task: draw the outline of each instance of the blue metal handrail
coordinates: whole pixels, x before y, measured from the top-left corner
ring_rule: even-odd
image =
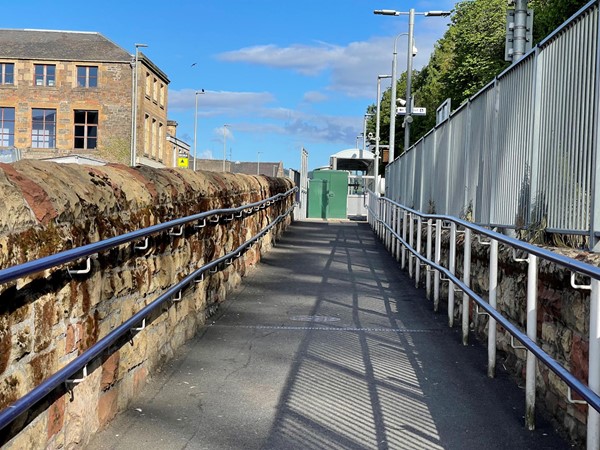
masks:
[[[380,223],[409,251],[419,260],[443,273],[455,284],[518,340],[540,360],[592,406],[596,411],[600,412],[600,396],[593,391],[585,384],[576,378],[533,341],[462,281],[447,269],[428,259],[419,253],[382,219],[373,210],[368,201],[367,208],[376,221]],[[384,197],[377,198],[423,219],[440,220],[455,223],[490,238],[566,267],[573,271],[587,275],[596,280],[600,280],[600,268],[592,265],[563,256],[525,242],[495,232],[470,222],[451,216],[422,213]],[[369,191],[370,196],[376,196],[373,192]]]
[[[286,192],[277,194],[266,199],[253,203],[233,208],[212,210],[181,218],[134,231],[97,242],[64,251],[12,267],[0,270],[0,285],[59,265],[78,260],[111,249],[120,245],[136,241],[151,235],[193,222],[205,219],[209,217],[234,214],[275,202],[287,197],[299,189],[295,187]]]
[[[84,352],[28,393],[0,412],[0,430],[5,428],[62,384],[66,382],[106,351],[112,345],[125,335],[129,333],[147,317],[160,306],[208,271],[236,258],[252,246],[293,211],[294,205],[272,221],[254,236],[232,251],[202,266],[171,287],[161,295],[93,345]],[[296,187],[284,193],[276,195],[264,200],[235,208],[214,210],[164,223],[112,238],[97,243],[91,244],[40,259],[45,261],[37,265],[30,263],[23,264],[19,267],[27,266],[18,271],[11,271],[10,275],[4,275],[0,278],[1,282],[7,282],[26,275],[100,252],[121,244],[133,241],[142,237],[180,225],[215,215],[229,214],[273,203],[289,196],[296,192]],[[55,263],[50,265],[49,260]]]

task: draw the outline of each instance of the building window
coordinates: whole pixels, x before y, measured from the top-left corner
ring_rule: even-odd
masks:
[[[156,78],[154,78],[153,84],[153,88],[152,99],[154,103],[157,103],[158,101],[158,82]]]
[[[32,148],[55,148],[56,136],[56,109],[32,109]]]
[[[98,116],[98,111],[75,110],[74,115],[74,149],[97,149]]]
[[[150,146],[150,119],[149,115],[145,114],[144,119],[144,154],[147,155],[149,154]]]
[[[0,147],[13,147],[14,145],[15,115],[15,108],[0,107]]]
[[[14,63],[0,63],[0,84],[10,85],[14,84]]]
[[[36,64],[35,67],[35,86],[55,86],[55,77],[56,65]]]
[[[151,90],[151,83],[152,81],[150,73],[146,72],[145,87],[145,93],[146,97],[150,98]]]
[[[158,159],[161,161],[165,160],[164,159],[164,148],[163,143],[164,137],[163,124],[159,122],[158,127]]]
[[[152,118],[151,138],[152,142],[151,143],[151,154],[152,158],[156,159],[157,155],[157,123],[156,119]]]
[[[77,66],[77,86],[87,88],[93,88],[97,87],[98,81],[98,67],[94,66]]]
[[[161,83],[160,86],[160,92],[159,105],[163,108],[164,108],[165,100],[165,88],[164,84]]]

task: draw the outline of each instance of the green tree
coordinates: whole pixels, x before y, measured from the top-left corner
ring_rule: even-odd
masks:
[[[529,7],[534,10],[534,23],[533,30],[534,42],[538,43],[574,14],[589,1],[585,0],[533,0],[529,2]]]

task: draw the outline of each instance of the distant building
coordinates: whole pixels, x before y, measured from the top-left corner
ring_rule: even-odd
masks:
[[[140,51],[138,61],[137,86],[133,86],[135,57],[100,34],[91,32],[0,29],[0,150],[17,149],[23,158],[47,159],[68,156],[73,154],[94,159],[129,164],[131,156],[133,92],[137,92],[137,110],[135,116],[137,140],[136,151],[137,161],[144,158],[169,167],[176,165],[177,161],[173,154],[173,146],[167,144],[167,123],[168,77]]]

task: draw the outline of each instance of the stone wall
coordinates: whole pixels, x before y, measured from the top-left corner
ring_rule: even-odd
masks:
[[[589,321],[589,291],[573,289],[570,284],[571,273],[563,267],[538,258],[538,292],[537,341],[544,351],[587,385],[588,373]],[[536,376],[537,395],[536,404],[537,411],[554,422],[573,442],[583,445],[586,434],[587,406],[568,403],[566,384],[543,364],[538,362]],[[527,262],[514,262],[512,249],[499,244],[497,309],[522,331],[526,332],[526,316]],[[503,367],[510,371],[520,385],[524,385],[526,361],[526,351],[512,348],[510,333],[498,325],[498,357],[497,368]],[[475,238],[472,245],[471,286],[483,299],[488,299],[489,281],[489,246],[482,245]],[[571,249],[549,248],[554,252],[598,266],[600,262],[600,255]],[[472,301],[470,326],[480,341],[487,342],[487,316],[476,316]],[[464,235],[457,235],[457,251],[456,272],[462,280],[463,270]],[[448,268],[449,233],[444,233],[442,240],[442,264]],[[462,294],[455,295],[455,326],[460,326]],[[440,310],[447,312],[447,283],[441,283]],[[577,278],[580,285],[588,281]],[[423,244],[427,240],[424,233]]]
[[[62,367],[199,266],[233,250],[289,207],[294,199],[290,198],[245,218],[196,229],[191,224],[180,237],[164,233],[153,235],[147,250],[136,250],[131,243],[93,257],[91,273],[84,275],[69,275],[65,267],[58,267],[0,287],[0,409],[4,408]],[[21,161],[12,165],[0,165],[0,269],[141,228],[212,209],[233,207],[253,202],[292,188],[290,180],[172,169],[131,168],[119,165],[89,167],[36,161]],[[200,327],[271,244],[272,235],[283,231],[286,221],[229,267],[186,289],[181,302],[167,302],[160,313],[149,318],[145,328],[88,367],[88,377],[71,392],[59,388],[33,411],[0,433],[0,447],[9,449],[83,447],[94,432],[102,427],[138,393],[151,373],[173,354]]]

